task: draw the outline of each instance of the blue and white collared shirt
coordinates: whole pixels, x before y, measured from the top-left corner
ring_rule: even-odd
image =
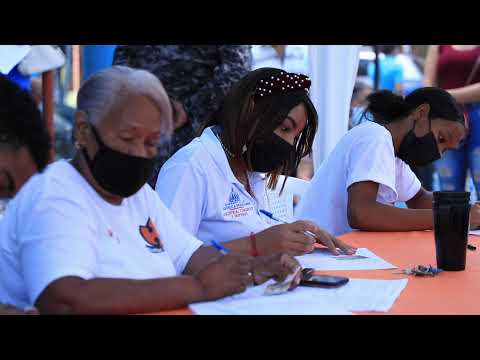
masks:
[[[249,236],[251,232],[257,233],[273,225],[258,209],[269,209],[268,203],[265,199],[266,186],[263,174],[252,172],[248,174],[250,183],[255,197],[249,194],[243,184],[236,178],[231,169],[226,155],[220,142],[211,128],[206,128],[202,134],[172,156],[164,165],[159,174],[156,185],[156,190],[163,202],[176,216],[185,229],[210,246],[212,240],[223,242]]]

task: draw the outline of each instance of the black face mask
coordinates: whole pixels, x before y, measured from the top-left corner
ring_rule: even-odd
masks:
[[[269,172],[280,168],[287,159],[292,159],[295,152],[295,147],[274,133],[270,137],[261,142],[257,142],[252,145],[251,158],[252,170],[259,172]]]
[[[413,130],[415,127],[416,121],[414,124],[413,129],[408,132],[401,143],[399,151],[397,156],[410,166],[423,166],[441,158],[437,143],[433,134],[431,131],[431,120],[429,120],[429,133],[422,137],[417,137]]]
[[[90,158],[85,148],[82,149],[85,158],[91,172],[96,182],[105,190],[112,194],[125,198],[130,197],[140,190],[142,186],[146,183],[154,170],[155,158],[146,158],[129,155],[112,149],[103,143],[94,127],[90,126],[98,144],[99,148],[93,159]]]

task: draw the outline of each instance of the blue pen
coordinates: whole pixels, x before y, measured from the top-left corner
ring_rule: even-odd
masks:
[[[259,213],[260,212],[268,217],[273,220],[281,223],[288,224],[287,222],[282,220],[275,217],[272,213],[262,209],[259,209]],[[313,233],[307,230],[303,232],[305,233],[304,234],[314,238],[316,238],[316,235]]]
[[[214,248],[215,247],[221,254],[225,255],[229,253],[230,251],[222,245],[216,241],[214,240],[211,241]]]

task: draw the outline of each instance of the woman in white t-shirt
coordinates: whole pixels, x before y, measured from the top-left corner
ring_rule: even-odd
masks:
[[[464,117],[453,97],[443,90],[435,87],[427,87],[415,90],[406,97],[396,95],[389,91],[382,91],[371,94],[368,98],[368,104],[365,114],[370,120],[350,130],[340,141],[326,160],[316,172],[309,188],[303,196],[298,208],[299,216],[316,222],[321,226],[335,235],[339,235],[355,229],[370,231],[407,231],[433,229],[432,202],[432,194],[424,189],[410,167],[426,165],[441,157],[444,152],[457,147],[465,136],[465,128]],[[472,227],[480,226],[480,214],[478,206],[472,206],[471,223]],[[407,203],[408,209],[394,207],[396,201]]]
[[[227,248],[246,254],[271,254],[284,251],[293,255],[302,255],[312,251],[315,241],[323,243],[336,255],[338,246],[347,253],[353,252],[352,248],[333,237],[310,222],[300,221],[290,224],[276,225],[259,210],[272,210],[269,203],[273,203],[275,195],[268,193],[267,188],[275,189],[280,174],[288,173],[297,166],[299,161],[310,152],[317,125],[317,113],[308,95],[310,81],[305,75],[289,73],[273,68],[262,68],[251,72],[233,86],[201,135],[176,153],[164,164],[157,179],[156,190],[163,201],[177,217],[186,229],[208,245],[213,240],[222,241]],[[307,229],[316,234],[317,240],[304,234]]]
[[[0,300],[20,308],[35,305],[41,313],[131,313],[150,312],[179,307],[195,302],[219,298],[241,292],[250,284],[263,282],[273,276],[282,279],[299,264],[287,254],[268,258],[252,258],[236,255],[221,256],[215,249],[205,246],[183,228],[146,182],[153,169],[157,145],[162,138],[168,138],[172,128],[171,110],[167,96],[158,79],[148,72],[124,67],[113,67],[94,74],[84,83],[78,94],[78,110],[75,116],[74,139],[78,151],[72,161],[58,161],[48,166],[44,173],[33,176],[22,188],[9,206],[0,228]]]

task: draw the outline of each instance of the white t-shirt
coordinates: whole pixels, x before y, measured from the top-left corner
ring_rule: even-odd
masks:
[[[161,168],[156,185],[156,190],[162,200],[187,230],[209,246],[212,240],[223,242],[247,236],[252,232],[256,233],[269,227],[275,223],[260,213],[259,209],[271,210],[265,195],[265,181],[262,175],[255,172],[249,173],[249,179],[255,198],[250,195],[242,184],[237,180],[232,171],[220,142],[210,127],[201,135],[175,153]]]
[[[123,200],[122,205],[116,206],[105,201],[67,161],[59,161],[50,165],[43,173],[33,176],[23,187],[9,205],[0,226],[0,303],[10,303],[19,307],[32,306],[45,288],[56,279],[68,276],[76,276],[85,279],[102,278],[148,279],[175,276],[182,273],[191,256],[202,244],[184,229],[147,184],[134,195]]]
[[[377,197],[377,201],[383,204],[393,205],[398,201],[408,201],[416,195],[421,188],[420,182],[407,164],[400,159],[395,157],[392,136],[386,128],[376,123],[370,121],[361,124],[349,131],[340,141],[329,156],[315,174],[308,189],[302,197],[298,206],[297,216],[301,219],[307,219],[315,222],[320,226],[334,235],[340,235],[352,231],[347,219],[348,189],[354,183],[365,181],[372,181],[380,184]]]
[[[252,57],[253,61],[252,66],[252,70],[264,67],[271,67],[281,69],[287,72],[298,73],[308,75],[309,71],[308,54],[308,45],[287,45],[285,51],[285,56],[282,63],[282,61],[277,52],[271,45],[254,45],[252,48]]]

